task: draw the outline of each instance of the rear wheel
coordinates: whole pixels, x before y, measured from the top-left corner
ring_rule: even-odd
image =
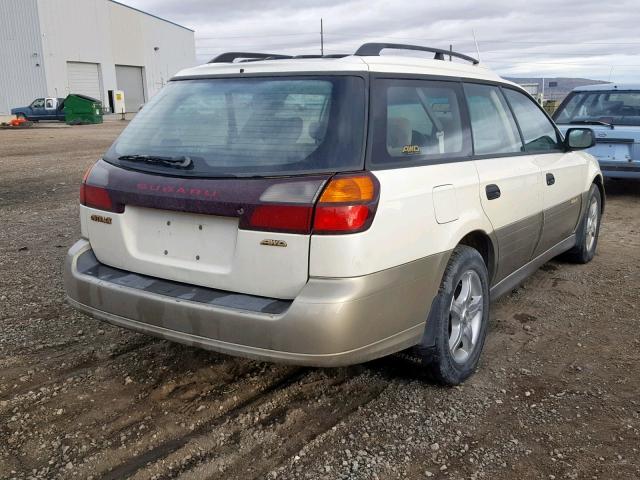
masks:
[[[435,322],[429,327],[435,334],[435,345],[431,347],[416,346],[416,352],[436,380],[445,385],[456,385],[461,383],[473,373],[477,366],[486,336],[489,314],[489,292],[487,268],[482,257],[477,250],[461,244],[453,252],[445,272],[437,297],[433,303],[428,322]]]
[[[567,258],[572,261],[583,264],[590,262],[595,255],[597,246],[600,226],[601,214],[601,205],[602,201],[600,191],[596,185],[592,185],[589,193],[587,207],[583,218],[576,234],[576,244],[572,249],[567,252]]]

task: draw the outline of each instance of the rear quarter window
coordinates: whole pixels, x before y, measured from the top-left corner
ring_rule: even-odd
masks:
[[[401,167],[444,162],[471,156],[471,147],[470,134],[463,121],[461,97],[462,91],[458,83],[426,80],[378,79],[374,81],[372,97],[373,101],[371,143],[372,147],[371,162],[373,166],[392,167]]]

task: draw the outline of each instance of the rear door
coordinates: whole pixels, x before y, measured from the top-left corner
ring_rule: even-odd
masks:
[[[492,85],[473,84],[467,83],[465,89],[471,123],[476,167],[480,178],[480,195],[483,208],[493,226],[498,244],[498,268],[494,281],[499,281],[531,260],[535,248],[538,242],[542,225],[542,187],[541,172],[533,156],[523,154],[523,145],[516,123],[499,87]]]
[[[534,255],[541,254],[568,237],[575,231],[581,209],[582,193],[584,189],[587,164],[583,156],[572,152],[565,152],[559,134],[553,123],[533,99],[521,92],[510,88],[503,88],[504,93],[513,111],[523,137],[525,151],[531,154],[535,164],[541,169],[543,181],[542,185],[543,217],[544,224],[541,238]]]
[[[48,120],[55,119],[57,115],[58,102],[57,98],[46,98],[44,108],[44,117]]]

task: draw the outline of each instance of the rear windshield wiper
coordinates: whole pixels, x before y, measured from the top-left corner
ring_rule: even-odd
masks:
[[[178,168],[189,168],[193,166],[193,162],[191,158],[187,156],[168,157],[168,156],[138,155],[124,155],[117,158],[121,160],[136,162],[142,162],[157,165],[163,165]]]
[[[574,121],[570,121],[570,123],[575,124],[596,125],[600,125],[609,127],[610,129],[614,129],[614,128],[613,124],[602,121],[596,120],[572,120]]]

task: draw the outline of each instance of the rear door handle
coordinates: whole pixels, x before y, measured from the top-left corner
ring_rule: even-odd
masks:
[[[486,186],[486,195],[488,200],[493,200],[498,198],[501,196],[501,192],[498,186],[494,184],[490,184]]]
[[[546,182],[548,186],[554,185],[555,183],[555,176],[551,173],[547,173],[546,176]]]

